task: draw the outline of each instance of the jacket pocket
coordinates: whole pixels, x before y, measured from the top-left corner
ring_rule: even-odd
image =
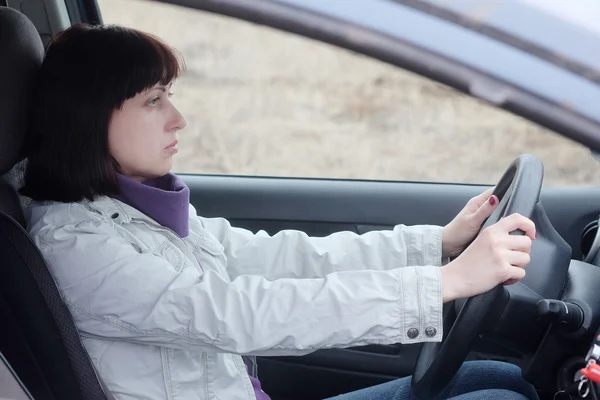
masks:
[[[171,392],[173,396],[168,399],[183,400],[203,398],[210,398],[208,391],[208,378],[207,365],[205,362],[204,352],[200,351],[177,349],[179,348],[163,348],[163,366],[166,386]]]
[[[132,218],[132,222],[126,230],[139,241],[142,242],[148,251],[157,256],[166,260],[176,272],[180,272],[185,265],[185,261],[186,257],[181,250],[177,247],[176,242],[181,240],[180,238],[165,228],[151,224],[141,219]]]
[[[174,246],[170,241],[166,240],[157,248],[152,253],[162,258],[166,259],[176,272],[180,272],[182,270],[185,263],[184,256],[181,251]]]
[[[197,232],[190,229],[190,233],[185,240],[188,245],[191,246],[194,252],[204,252],[212,256],[217,256],[221,255],[224,251],[224,247],[216,238],[211,235],[203,231]]]

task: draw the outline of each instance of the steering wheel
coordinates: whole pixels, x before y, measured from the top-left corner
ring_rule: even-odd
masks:
[[[492,329],[504,310],[509,298],[503,283],[487,292],[467,299],[454,319],[454,313],[448,311],[444,315],[444,339],[438,343],[424,343],[419,354],[412,379],[412,389],[417,398],[423,400],[434,400],[446,387],[464,362],[476,337]],[[538,202],[543,180],[543,166],[540,160],[533,156],[525,154],[514,160],[503,175],[495,188],[494,193],[500,200],[498,207],[483,225],[480,231],[515,212],[531,219]],[[516,231],[510,234],[522,234],[524,232]]]

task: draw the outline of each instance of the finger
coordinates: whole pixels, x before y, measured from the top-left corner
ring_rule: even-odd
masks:
[[[487,199],[477,210],[474,215],[474,217],[478,222],[482,222],[492,214],[499,204],[499,200],[497,196],[491,194]]]
[[[529,264],[531,260],[530,256],[527,252],[517,251],[508,251],[505,257],[506,262],[508,262],[511,266],[515,267],[524,268]]]
[[[520,230],[524,232],[526,236],[530,237],[534,241],[536,237],[536,231],[535,224],[529,219],[519,214],[515,213],[501,220],[496,224],[499,228],[508,233],[518,230]]]
[[[504,285],[510,285],[515,283],[523,279],[526,275],[525,269],[517,267],[511,267],[509,278],[504,282]]]
[[[478,196],[478,197],[482,199],[483,203],[484,202],[492,195],[495,188],[492,187],[487,189]]]
[[[523,252],[530,253],[532,244],[532,241],[530,237],[526,236],[509,235],[506,239],[506,245],[509,250],[518,251]]]
[[[478,208],[485,204],[491,196],[493,192],[494,188],[489,188],[480,194],[472,198],[469,202],[470,203],[476,208]]]

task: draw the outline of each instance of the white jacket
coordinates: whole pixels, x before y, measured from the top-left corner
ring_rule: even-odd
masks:
[[[199,399],[254,400],[255,396],[242,356],[302,355],[319,349],[377,344],[408,343],[442,340],[441,253],[441,228],[432,226],[398,226],[392,231],[373,232],[359,235],[347,231],[322,238],[312,238],[299,231],[284,231],[272,236],[232,227],[225,219],[197,217],[194,207],[189,208],[190,235],[183,239],[135,209],[114,199],[104,197],[92,202],[71,203],[33,202],[28,209],[28,230],[42,253],[79,330],[85,347],[104,381],[117,399]]]

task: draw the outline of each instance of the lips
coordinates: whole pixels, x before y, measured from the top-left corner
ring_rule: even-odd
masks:
[[[178,153],[178,148],[177,146],[178,142],[179,141],[175,140],[165,148],[165,151],[169,153],[170,154],[174,154]]]

